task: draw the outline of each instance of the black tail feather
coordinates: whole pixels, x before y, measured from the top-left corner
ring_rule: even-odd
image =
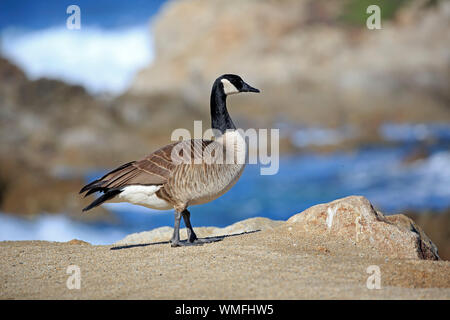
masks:
[[[104,194],[102,195],[82,210],[83,211],[87,211],[113,198],[117,195],[122,192],[121,188],[116,187],[114,188],[108,188],[109,180],[111,179],[105,179],[110,175],[116,172],[126,168],[132,165],[136,161],[132,161],[121,166],[109,172],[102,177],[98,179],[91,182],[83,187],[79,192],[81,194],[87,191],[85,197],[93,193],[98,192],[103,192]]]
[[[122,192],[122,190],[118,189],[112,189],[105,191],[105,193],[103,195],[96,199],[90,204],[81,211],[84,211],[82,212],[87,211],[101,204],[106,201],[111,199]]]
[[[105,183],[104,181],[96,180],[95,180],[90,183],[84,186],[79,192],[79,194],[80,194],[90,189],[100,187]]]
[[[88,190],[88,192],[83,196],[86,197],[91,194],[97,192],[104,192],[108,190],[107,188],[101,187],[92,187],[92,188]]]
[[[82,188],[79,192],[80,194],[88,190],[93,188],[97,188],[102,186],[109,181],[105,181],[104,179],[109,175],[125,168],[131,165],[137,161],[132,161],[127,163],[126,163],[109,172],[102,177],[98,179],[91,182]]]

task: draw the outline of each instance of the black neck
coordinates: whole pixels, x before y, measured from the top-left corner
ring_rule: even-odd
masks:
[[[212,89],[210,102],[211,116],[211,125],[212,129],[217,129],[223,134],[228,129],[236,129],[236,128],[227,110],[226,103],[226,97],[227,97],[223,91],[220,86],[217,80],[213,85]]]

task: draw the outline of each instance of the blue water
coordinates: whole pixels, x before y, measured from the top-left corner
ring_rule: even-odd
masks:
[[[25,0],[21,1],[4,0],[0,2],[0,54],[21,68],[31,80],[43,77],[61,80],[71,84],[82,85],[92,94],[107,94],[115,96],[119,95],[128,89],[136,73],[153,62],[153,42],[150,26],[151,19],[161,7],[164,1],[158,0],[151,1],[141,0],[120,1],[113,0],[49,1],[37,1]],[[70,15],[65,12],[70,4],[79,5],[81,13],[81,30],[69,30],[66,26],[66,21]]]
[[[379,209],[388,214],[411,210],[419,211],[424,210],[439,211],[450,207],[450,154],[447,143],[430,149],[430,158],[407,165],[402,160],[412,152],[415,146],[408,146],[387,148],[377,147],[368,148],[353,152],[342,152],[331,154],[301,154],[283,157],[280,162],[280,171],[274,176],[261,176],[258,165],[248,165],[239,181],[229,192],[212,202],[204,205],[191,207],[192,221],[195,226],[226,226],[243,219],[257,216],[283,220],[314,205],[350,195],[364,195]],[[136,232],[174,224],[172,211],[162,212],[128,204],[108,204],[107,208],[113,211],[121,222],[122,227],[129,231]],[[94,179],[105,172],[96,172],[88,176],[88,180]]]
[[[450,141],[445,139],[436,144],[427,146],[428,157],[408,164],[404,160],[417,149],[417,143],[407,143],[390,147],[377,146],[364,148],[353,152],[338,152],[330,154],[305,153],[281,157],[279,173],[271,176],[261,176],[259,165],[248,165],[239,181],[228,193],[208,204],[190,207],[193,226],[226,226],[241,220],[257,216],[284,220],[311,206],[351,195],[362,195],[368,198],[378,209],[387,214],[401,213],[407,210],[419,211],[426,210],[439,211],[450,208]],[[0,240],[30,240],[34,239],[64,241],[76,238],[98,244],[107,244],[122,239],[126,234],[150,230],[160,226],[173,226],[173,212],[151,210],[146,208],[125,203],[104,205],[116,216],[118,223],[84,223],[72,221],[65,216],[44,215],[32,221],[26,221],[7,215],[0,215]],[[91,181],[106,172],[102,171],[94,171],[87,175],[86,181]]]
[[[79,0],[75,1],[69,0],[49,0],[45,1],[25,0],[2,0],[0,3],[0,29],[11,28],[11,27],[31,29],[43,29],[51,27],[63,26],[64,28],[68,15],[66,12],[67,7],[74,4],[79,6],[81,10],[82,26],[94,26],[104,28],[124,28],[148,22],[149,17],[153,16],[160,8],[165,1],[163,0],[129,0],[125,1],[119,0]]]

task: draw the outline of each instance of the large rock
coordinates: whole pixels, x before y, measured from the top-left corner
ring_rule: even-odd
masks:
[[[75,216],[89,219],[97,215],[97,211],[85,215],[80,215],[81,210],[90,199],[81,200],[75,195],[85,182],[84,178],[86,168],[111,168],[141,157],[170,142],[170,132],[174,127],[168,126],[169,132],[164,132],[164,139],[157,140],[142,126],[146,119],[141,119],[140,124],[129,126],[125,124],[114,110],[117,102],[92,96],[81,86],[67,84],[61,81],[43,78],[31,81],[20,68],[0,56],[0,135],[0,201],[0,211],[14,214],[69,213]],[[174,112],[167,117],[175,118]],[[106,210],[98,210],[104,214]]]
[[[261,96],[238,96],[240,107],[232,110],[233,116],[245,119],[240,121],[240,126],[273,126],[280,121],[333,127],[351,124],[363,139],[371,139],[377,136],[378,125],[387,121],[411,122],[450,121],[448,82],[449,78],[450,5],[449,1],[440,1],[436,6],[421,6],[419,10],[403,7],[393,21],[383,21],[383,30],[368,30],[364,23],[351,28],[339,19],[346,9],[344,1],[298,0],[294,1],[186,0],[168,2],[157,16],[152,26],[155,49],[155,61],[137,75],[128,95],[150,97],[171,96],[178,109],[186,113],[186,120],[193,110],[207,111],[211,82],[221,73],[237,73],[263,91]],[[152,109],[154,115],[164,110],[155,103],[147,108],[136,103],[133,107],[144,115]],[[411,4],[423,3],[422,0],[404,2]],[[121,111],[130,112],[129,108]]]
[[[224,228],[208,227],[194,228],[199,237],[227,236],[263,230],[265,238],[281,237],[285,233],[290,240],[313,244],[320,251],[327,252],[332,247],[336,250],[343,250],[346,254],[350,254],[348,247],[356,253],[369,252],[376,256],[403,259],[417,259],[436,260],[440,259],[435,245],[414,221],[401,214],[390,216],[386,216],[375,210],[371,204],[366,198],[359,196],[351,196],[328,203],[316,205],[300,213],[293,216],[285,222],[281,221],[275,221],[265,218],[253,218],[244,220]],[[113,245],[122,246],[169,241],[172,235],[173,227],[162,227],[153,230],[129,235]],[[186,238],[186,230],[181,228],[180,237]]]
[[[371,204],[366,198],[359,196],[352,196],[327,203],[314,206],[290,218],[286,223],[297,232],[302,232],[312,235],[325,235],[339,241],[352,241],[357,246],[367,246],[373,248],[381,255],[388,257],[407,259],[416,259],[439,260],[437,248],[417,224],[409,218],[403,215],[386,216],[375,210]]]
[[[20,69],[0,56],[0,134],[0,211],[15,214],[67,213],[89,219],[99,214],[80,215],[83,205],[87,205],[88,199],[82,200],[74,196],[84,183],[84,170],[79,167],[111,167],[130,160],[152,150],[151,144],[135,130],[124,127],[111,110],[108,101],[99,99],[89,95],[82,87],[70,85],[61,81],[47,79],[29,80]],[[99,210],[102,216],[106,210]]]
[[[42,169],[72,166],[112,166],[121,161],[130,161],[130,156],[142,156],[142,151],[150,145],[140,133],[139,128],[135,129],[124,126],[112,109],[110,101],[99,99],[88,94],[83,87],[66,84],[61,81],[48,79],[28,80],[21,70],[5,59],[0,57],[0,82],[5,85],[0,86],[0,157],[10,159],[14,157],[31,165]]]

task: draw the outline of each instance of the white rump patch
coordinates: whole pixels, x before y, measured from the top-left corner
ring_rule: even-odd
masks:
[[[223,85],[224,89],[224,93],[227,95],[229,95],[239,93],[239,91],[229,80],[225,79],[221,79],[221,81]]]
[[[171,209],[172,207],[168,202],[160,198],[155,194],[162,186],[144,186],[136,185],[134,186],[128,186],[124,188],[122,192],[118,196],[118,202],[129,202],[135,204],[144,206],[149,208],[163,210]]]

